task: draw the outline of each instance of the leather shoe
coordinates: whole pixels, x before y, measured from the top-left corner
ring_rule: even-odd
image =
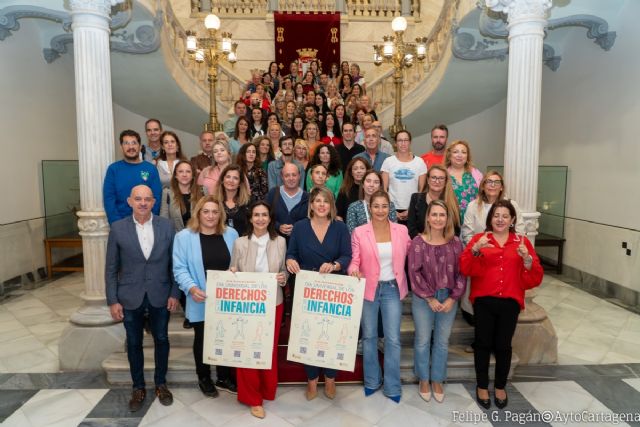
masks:
[[[431,389],[428,389],[430,390],[426,392],[422,392],[421,389],[421,385],[422,381],[420,381],[419,384],[419,394],[422,399],[426,402],[428,402],[431,400],[432,394]],[[428,380],[427,383],[428,385]]]
[[[255,417],[261,419],[265,418],[266,415],[264,410],[263,406],[251,406],[250,411],[251,414]]]
[[[237,390],[237,385],[230,379],[226,379],[224,380],[217,380],[215,384],[216,387],[223,390],[235,395],[237,395],[238,391]]]
[[[142,407],[146,396],[146,389],[134,389],[132,392],[130,401],[129,402],[129,412],[135,412],[139,411]]]
[[[494,402],[496,406],[498,409],[502,409],[506,407],[508,403],[508,397],[505,391],[505,397],[504,399],[500,399],[496,396],[498,395],[494,395]]]
[[[170,406],[173,402],[173,397],[166,384],[163,384],[155,387],[155,393],[158,399],[163,406]]]
[[[208,397],[214,398],[218,397],[219,394],[211,378],[201,378],[199,381],[199,387],[203,394]]]
[[[324,391],[325,396],[330,399],[332,400],[335,398],[336,394],[336,386],[335,379],[331,379],[325,378]]]
[[[307,389],[305,392],[305,396],[308,401],[310,401],[316,398],[317,396],[317,389],[318,379],[314,379],[316,380],[309,380],[307,385]]]
[[[478,393],[478,388],[476,388],[476,399],[479,405],[485,409],[489,410],[491,406],[491,402],[489,398],[485,399],[480,398],[479,394]]]
[[[434,400],[439,403],[442,403],[444,400],[444,391],[443,387],[441,383],[436,383],[432,384],[432,389]],[[438,385],[441,392],[437,392],[435,391],[436,387],[433,386],[436,384]]]

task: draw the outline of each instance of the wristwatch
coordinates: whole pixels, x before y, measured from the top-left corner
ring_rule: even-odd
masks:
[[[339,267],[337,262],[333,262],[332,265],[333,266],[333,270],[331,271],[335,271],[339,270]]]

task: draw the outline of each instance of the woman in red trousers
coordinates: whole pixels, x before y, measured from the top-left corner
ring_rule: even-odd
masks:
[[[249,224],[247,228],[247,235],[237,239],[234,244],[230,270],[236,272],[266,272],[277,273],[278,289],[276,308],[274,342],[272,353],[272,364],[271,369],[265,370],[242,368],[237,368],[238,401],[249,406],[252,415],[258,418],[265,418],[263,400],[275,400],[278,379],[277,368],[277,346],[283,311],[283,294],[280,288],[285,285],[287,276],[285,264],[286,246],[285,239],[277,234],[274,224],[271,220],[270,206],[263,201],[258,201],[251,205],[249,212]]]

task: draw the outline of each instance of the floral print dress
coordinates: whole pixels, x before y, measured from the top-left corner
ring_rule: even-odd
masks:
[[[471,172],[465,171],[462,177],[462,181],[460,184],[453,175],[450,175],[454,192],[459,205],[460,215],[460,224],[462,224],[466,210],[470,202],[476,199],[478,194],[478,185]]]

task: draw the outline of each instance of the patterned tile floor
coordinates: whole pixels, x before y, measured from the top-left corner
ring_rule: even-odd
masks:
[[[73,273],[35,290],[22,292],[0,303],[0,422],[2,426],[230,426],[413,426],[494,425],[498,426],[537,425],[640,425],[640,316],[570,286],[554,277],[546,276],[535,301],[547,310],[559,337],[559,365],[518,367],[508,388],[510,403],[505,411],[483,410],[475,403],[473,382],[452,382],[447,384],[445,403],[423,402],[418,395],[416,385],[403,385],[403,399],[398,405],[378,393],[365,398],[362,387],[357,385],[339,385],[337,398],[332,401],[322,396],[310,403],[305,400],[301,386],[281,386],[276,401],[266,403],[267,418],[256,420],[232,395],[224,393],[217,399],[204,398],[195,385],[173,389],[175,400],[171,407],[163,407],[150,394],[142,410],[132,415],[126,410],[130,389],[110,386],[101,372],[60,373],[57,358],[57,343],[70,315],[81,305],[82,275]]]

